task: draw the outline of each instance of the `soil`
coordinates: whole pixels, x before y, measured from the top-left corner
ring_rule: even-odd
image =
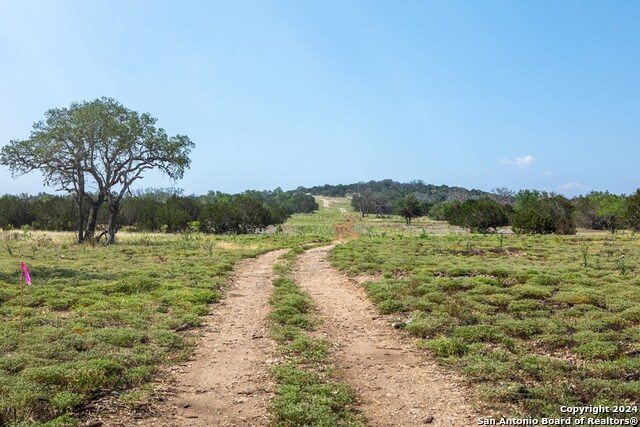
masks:
[[[135,408],[128,408],[113,395],[94,402],[94,409],[84,414],[85,426],[201,427],[210,426],[270,426],[267,408],[274,395],[274,385],[268,371],[276,362],[275,345],[268,337],[267,317],[270,310],[268,302],[274,276],[272,266],[285,250],[281,249],[237,264],[225,299],[220,303],[212,305],[211,314],[207,316],[195,353],[189,362],[174,368],[165,385]],[[331,359],[339,375],[353,387],[358,399],[355,410],[363,412],[369,426],[473,426],[478,415],[471,403],[472,394],[458,376],[441,368],[423,351],[416,348],[409,337],[391,327],[391,318],[377,314],[375,307],[368,299],[358,281],[344,276],[330,266],[327,256],[333,245],[309,250],[300,255],[294,273],[296,281],[315,299],[322,322],[317,333],[332,344]]]
[[[404,337],[391,327],[391,318],[378,315],[375,307],[355,280],[350,280],[331,267],[326,256],[333,246],[310,249],[300,256],[294,275],[296,280],[315,300],[324,323],[319,328],[320,335],[332,343],[332,361],[345,380],[355,389],[359,399],[356,409],[363,412],[370,426],[422,426],[426,424],[437,426],[472,426],[479,415],[471,403],[472,393],[456,375],[437,366],[434,360],[415,347],[408,337]]]
[[[190,361],[176,369],[173,385],[168,392],[161,393],[160,402],[147,402],[147,411],[127,411],[122,408],[110,416],[94,417],[85,425],[118,426],[138,425],[151,427],[162,426],[170,427],[187,426],[200,427],[223,426],[266,426],[269,422],[266,409],[273,396],[273,385],[269,371],[274,362],[275,345],[268,335],[267,316],[270,310],[269,300],[274,276],[272,268],[275,261],[285,250],[276,251],[239,263],[232,277],[230,286],[223,301],[213,305],[210,315],[206,316],[206,322],[194,354]]]
[[[336,225],[336,231],[337,241],[341,242],[347,240],[347,236],[352,239],[355,239],[359,237],[358,233],[354,229],[355,223],[355,219],[351,216],[346,216],[346,222]]]

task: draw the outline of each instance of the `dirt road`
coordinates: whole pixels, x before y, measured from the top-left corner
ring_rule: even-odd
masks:
[[[363,412],[370,426],[408,427],[425,425],[459,427],[473,426],[477,416],[467,398],[470,394],[458,378],[440,368],[421,351],[415,349],[411,341],[390,328],[388,319],[379,315],[361,287],[332,268],[326,258],[332,246],[308,250],[300,255],[294,273],[295,280],[315,299],[323,323],[316,332],[332,344],[331,357],[337,373],[355,389],[359,403],[356,409]],[[237,264],[225,300],[212,306],[192,361],[175,369],[175,383],[162,398],[151,403],[146,411],[109,410],[88,420],[99,421],[103,427],[127,426],[162,427],[269,426],[267,410],[275,389],[268,370],[274,363],[275,344],[269,339],[266,319],[270,310],[268,302],[274,276],[272,268],[278,257],[286,251],[280,250]]]
[[[361,402],[358,409],[363,411],[370,426],[424,426],[426,422],[432,426],[465,427],[473,425],[478,415],[471,406],[467,397],[470,393],[459,379],[444,371],[422,352],[415,350],[410,340],[403,340],[396,331],[390,328],[388,320],[380,316],[361,288],[331,267],[326,257],[332,246],[308,250],[300,256],[294,275],[299,285],[309,293],[316,302],[324,322],[319,331],[333,345],[332,358],[338,370],[355,389]]]
[[[268,253],[257,258],[243,261],[237,265],[224,301],[213,306],[212,313],[207,319],[200,342],[192,359],[178,374],[175,394],[166,404],[162,413],[137,424],[147,426],[186,426],[201,427],[224,426],[264,426],[268,424],[266,409],[272,397],[273,385],[269,373],[275,345],[268,337],[266,318],[270,310],[269,301],[273,277],[272,267],[277,258],[286,251],[281,250]]]

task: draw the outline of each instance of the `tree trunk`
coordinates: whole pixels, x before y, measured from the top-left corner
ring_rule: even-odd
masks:
[[[83,232],[84,226],[84,206],[83,202],[84,196],[84,176],[80,172],[78,175],[78,181],[76,189],[76,199],[78,210],[78,243],[83,243],[85,239]]]
[[[115,235],[117,232],[117,226],[116,222],[117,218],[117,215],[119,211],[119,201],[109,201],[109,219],[107,236],[106,245],[116,244]]]
[[[78,243],[83,243],[85,238],[83,233],[84,227],[84,211],[83,207],[82,196],[78,194],[77,198],[78,214]]]
[[[85,239],[93,239],[95,235],[95,231],[97,223],[97,215],[100,207],[104,202],[105,198],[104,194],[100,193],[97,198],[93,203],[89,211],[86,228],[85,235]]]

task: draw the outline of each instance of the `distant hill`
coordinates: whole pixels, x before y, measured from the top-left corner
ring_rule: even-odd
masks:
[[[458,200],[462,201],[470,199],[476,199],[486,196],[496,196],[492,193],[474,189],[470,190],[460,187],[452,187],[445,185],[439,185],[427,184],[420,180],[416,180],[406,183],[399,182],[389,179],[385,180],[333,185],[326,184],[321,186],[307,187],[298,187],[295,191],[301,191],[315,195],[319,195],[333,197],[339,197],[352,196],[360,193],[367,192],[383,194],[389,199],[398,199],[409,194],[414,194],[421,202],[432,203],[447,200]]]

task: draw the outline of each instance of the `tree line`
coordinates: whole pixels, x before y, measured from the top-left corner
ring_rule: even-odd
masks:
[[[515,194],[512,203],[502,203],[490,197],[462,202],[449,201],[433,207],[430,216],[436,219],[444,219],[455,225],[482,232],[488,232],[500,227],[510,225],[515,233],[552,234],[575,234],[577,227],[598,230],[608,230],[613,233],[619,229],[640,230],[640,189],[628,196],[596,191],[570,199],[561,195],[534,190],[522,190]]]
[[[475,190],[463,192],[459,188],[442,186],[432,193],[425,193],[426,186],[419,182],[395,185],[396,192],[388,191],[389,185],[380,186],[378,181],[351,186],[355,191],[351,193],[352,207],[363,216],[374,214],[380,216],[395,214],[402,216],[409,226],[413,218],[425,216],[482,233],[494,232],[500,227],[511,226],[514,232],[521,233],[548,234],[575,234],[577,227],[614,232],[618,229],[628,228],[636,231],[640,230],[640,189],[630,196],[618,195],[607,192],[594,192],[570,199],[558,194],[534,190],[521,190],[517,194],[504,188],[499,188],[490,193]]]
[[[269,226],[283,223],[293,213],[310,213],[318,209],[318,205],[312,196],[294,191],[286,192],[278,188],[272,191],[249,191],[239,194],[230,194],[214,192],[198,196],[184,196],[180,189],[151,189],[138,191],[122,198],[116,226],[136,231],[152,231],[175,232],[194,231],[219,234],[228,233],[239,234],[256,232]],[[7,229],[29,228],[38,230],[67,231],[77,230],[78,219],[75,199],[71,196],[53,195],[42,193],[37,195],[8,195],[0,196],[0,227]],[[96,217],[97,231],[100,232],[100,224],[109,224],[109,211],[99,211]],[[90,204],[85,204],[85,215],[89,214]]]
[[[114,243],[117,230],[121,225],[143,230],[181,231],[187,228],[216,233],[248,233],[272,224],[281,223],[294,212],[312,212],[317,206],[310,194],[329,196],[351,196],[353,208],[363,216],[400,214],[409,226],[413,218],[426,215],[484,233],[509,224],[516,232],[572,234],[578,226],[613,231],[625,227],[639,229],[638,193],[628,197],[600,191],[569,200],[560,195],[526,189],[516,194],[504,188],[491,192],[427,184],[420,180],[402,183],[388,179],[363,183],[302,187],[286,193],[279,189],[269,192],[250,191],[235,195],[212,193],[202,196],[143,194],[134,195],[130,187],[150,169],[157,169],[173,179],[182,178],[191,161],[189,155],[194,145],[186,135],[169,136],[151,115],[130,110],[113,99],[104,97],[46,111],[44,120],[34,123],[29,139],[11,141],[0,149],[0,164],[8,167],[14,176],[36,171],[43,173],[44,184],[56,187],[68,195],[0,196],[0,227],[29,227],[59,230],[76,229],[79,242],[95,240],[98,223],[108,224],[104,232],[108,244]]]

